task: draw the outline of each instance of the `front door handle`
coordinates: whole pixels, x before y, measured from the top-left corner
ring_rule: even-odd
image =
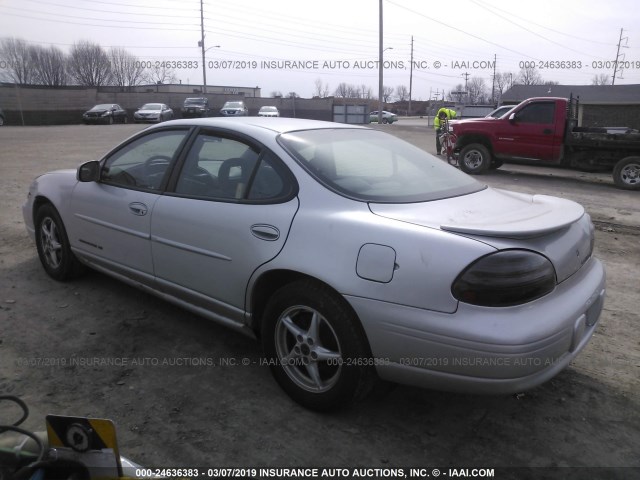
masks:
[[[543,132],[543,134],[547,134],[546,135],[554,133],[553,132],[553,130],[549,129],[544,129]]]
[[[129,209],[132,214],[139,216],[144,216],[146,215],[148,211],[148,207],[143,203],[139,202],[133,202],[129,204]]]

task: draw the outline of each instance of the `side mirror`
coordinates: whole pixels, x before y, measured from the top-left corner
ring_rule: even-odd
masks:
[[[514,123],[515,123],[516,119],[515,116],[515,112],[513,113],[511,113],[508,118],[509,122]]]
[[[100,177],[100,163],[94,160],[85,163],[79,166],[77,172],[77,180],[81,182],[97,182]]]

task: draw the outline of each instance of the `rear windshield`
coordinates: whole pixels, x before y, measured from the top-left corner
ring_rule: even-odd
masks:
[[[278,138],[281,145],[313,176],[328,188],[350,198],[368,202],[403,203],[436,200],[476,192],[487,187],[449,164],[394,136],[373,129],[318,129],[284,133]]]

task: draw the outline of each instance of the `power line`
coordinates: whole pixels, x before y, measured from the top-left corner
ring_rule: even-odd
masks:
[[[81,16],[60,14],[47,12],[37,12],[39,14],[65,18],[85,20],[90,20],[108,22],[123,23],[132,24],[155,25],[171,25],[176,26],[175,22],[145,22],[141,21],[121,20],[114,20],[103,18],[87,17]],[[31,10],[15,7],[0,6],[0,8],[8,8],[13,10],[24,11],[29,12],[30,14]],[[198,25],[180,24],[176,24],[179,26],[196,26]],[[105,25],[103,26],[111,27],[111,25]]]
[[[538,23],[534,22],[529,19],[526,19],[517,15],[500,8],[496,7],[492,5],[491,8],[506,13],[506,14],[514,17],[528,22],[539,27],[561,35],[576,39],[581,41],[588,42],[596,44],[608,46],[612,46],[612,44],[603,42],[596,41],[588,38],[580,37],[547,27]],[[480,5],[478,1],[470,0],[484,8],[487,6]]]
[[[587,56],[591,56],[589,54],[574,49],[550,39],[524,26],[519,24],[500,14],[496,12],[491,8],[481,4],[475,0],[469,0],[473,3],[494,15],[542,39],[556,45],[560,47],[579,54]]]
[[[432,18],[417,11],[404,6],[398,4],[390,0],[385,0],[389,3],[397,7],[408,11],[414,14],[422,17],[435,23],[437,23],[447,28],[458,32],[502,49],[515,53],[522,56],[536,60],[541,60],[537,58],[532,56],[509,48],[486,39],[474,34],[470,33],[458,28],[436,19]]]
[[[142,16],[146,17],[153,16],[173,18],[189,18],[193,19],[193,16],[177,15],[174,13],[160,14],[146,13],[123,12],[122,10],[118,11],[80,7],[75,5],[71,6],[63,4],[38,0],[21,0],[24,1],[58,7],[69,8],[75,10],[80,10],[97,12],[102,13],[113,13],[121,15],[124,13],[128,16]],[[143,7],[146,8],[168,8],[166,7]],[[134,6],[137,8],[143,8],[139,6]],[[94,3],[102,3],[100,2],[91,2]],[[118,4],[112,4],[115,5],[120,5]],[[109,5],[112,5],[110,2]]]

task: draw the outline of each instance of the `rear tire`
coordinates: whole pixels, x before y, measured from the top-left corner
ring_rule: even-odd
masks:
[[[640,157],[627,157],[617,162],[613,171],[613,178],[615,185],[619,188],[629,190],[640,190]]]
[[[484,145],[477,143],[466,145],[461,151],[458,160],[460,169],[466,173],[474,175],[481,174],[488,170],[492,161],[490,152]]]
[[[285,286],[276,292],[270,300],[265,311],[262,333],[262,344],[267,361],[276,380],[286,393],[294,400],[305,407],[313,410],[324,411],[346,406],[367,396],[370,392],[377,378],[366,338],[356,317],[344,299],[322,284],[309,280],[303,280]]]
[[[71,279],[80,275],[85,271],[85,267],[80,263],[71,250],[67,234],[62,221],[56,209],[50,204],[45,204],[37,210],[35,218],[35,226],[36,244],[39,258],[44,268],[48,275],[56,280],[62,281]]]

